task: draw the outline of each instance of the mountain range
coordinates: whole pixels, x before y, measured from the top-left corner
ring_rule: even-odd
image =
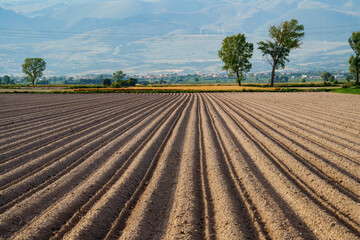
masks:
[[[279,24],[283,21],[295,18],[306,28],[302,48],[291,53],[290,62],[287,66],[286,71],[323,70],[348,70],[347,60],[352,52],[348,44],[348,39],[353,31],[360,31],[360,6],[356,0],[241,0],[136,0],[106,1],[94,0],[72,1],[49,0],[45,1],[27,0],[13,0],[6,3],[0,2],[0,74],[21,74],[21,65],[26,57],[43,57],[47,63],[46,75],[66,75],[96,73],[109,73],[120,69],[128,73],[136,74],[175,72],[179,73],[210,72],[220,72],[222,64],[217,55],[224,37],[245,32],[248,41],[255,43],[268,38],[268,29],[270,25]],[[262,57],[256,45],[253,58],[253,72],[262,71],[270,71],[270,66]]]

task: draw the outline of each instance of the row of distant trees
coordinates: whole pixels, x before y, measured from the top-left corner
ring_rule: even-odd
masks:
[[[269,35],[270,39],[258,42],[258,49],[262,51],[262,54],[266,59],[272,68],[270,86],[273,86],[276,74],[276,70],[280,68],[285,68],[285,64],[289,61],[289,57],[291,50],[299,48],[302,44],[301,40],[304,35],[304,26],[298,23],[297,19],[291,19],[293,20],[283,22],[278,25],[272,25],[269,29]],[[239,34],[237,35],[229,36],[224,39],[222,43],[222,47],[217,53],[224,63],[223,70],[227,71],[230,77],[236,75],[237,82],[239,86],[244,79],[245,74],[251,70],[252,65],[249,61],[253,54],[254,44],[246,41],[245,34]],[[355,54],[349,58],[349,71],[355,78],[357,84],[359,84],[360,52],[360,32],[354,32],[349,39],[349,43]],[[332,73],[325,72],[321,76],[325,83],[329,81],[333,82],[335,77],[330,74]],[[348,77],[348,80],[352,77]]]
[[[26,58],[22,67],[23,72],[27,75],[25,78],[28,81],[32,82],[33,86],[35,84],[35,80],[43,76],[43,72],[46,68],[46,62],[41,58]],[[113,83],[110,78],[105,78],[103,81],[103,85],[112,87],[117,88],[130,86],[134,86],[138,83],[137,79],[133,78],[127,79],[129,80],[123,80],[126,78],[126,74],[121,71],[121,70],[113,73]],[[6,75],[1,79],[0,77],[0,84],[4,84],[9,85],[15,84],[15,82],[7,75]],[[50,83],[46,80],[42,80],[45,84],[46,84]]]

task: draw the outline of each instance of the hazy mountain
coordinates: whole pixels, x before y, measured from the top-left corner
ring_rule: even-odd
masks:
[[[292,69],[325,69],[336,68],[347,69],[346,61],[351,52],[347,40],[353,31],[358,31],[360,27],[360,8],[355,0],[344,1],[334,0],[210,0],[137,0],[107,1],[94,0],[70,1],[50,0],[40,2],[15,0],[0,4],[0,61],[0,74],[21,72],[21,64],[26,57],[43,57],[47,62],[48,74],[70,74],[92,72],[111,72],[119,68],[128,72],[141,73],[157,71],[210,72],[217,72],[221,70],[221,63],[217,56],[222,40],[225,36],[245,32],[249,41],[255,42],[267,38],[269,24],[278,24],[282,21],[295,18],[306,27],[303,48],[291,54],[291,61],[288,67]],[[269,66],[265,64],[259,51],[255,50],[253,59],[254,71],[269,70]]]

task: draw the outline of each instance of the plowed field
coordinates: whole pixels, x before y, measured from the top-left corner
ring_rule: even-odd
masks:
[[[329,93],[200,93],[196,94],[86,94],[82,95],[0,94],[0,238],[11,239],[261,239],[360,239],[360,96]]]

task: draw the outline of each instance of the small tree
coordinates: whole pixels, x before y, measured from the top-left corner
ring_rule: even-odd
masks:
[[[105,78],[103,81],[103,85],[106,86],[110,86],[111,84],[111,80],[109,78]]]
[[[348,41],[350,46],[354,52],[356,56],[352,55],[350,56],[349,60],[350,68],[349,66],[350,73],[352,73],[355,77],[356,83],[358,86],[359,82],[359,78],[360,60],[360,31],[358,32],[353,32],[351,36]]]
[[[22,64],[22,72],[28,75],[28,80],[32,82],[33,86],[34,84],[36,79],[39,77],[43,76],[43,71],[45,70],[46,66],[46,62],[41,58],[26,58],[24,62],[24,64]]]
[[[292,19],[292,20],[284,22],[277,26],[270,26],[269,33],[271,40],[261,41],[258,44],[259,46],[258,49],[262,50],[263,56],[267,56],[267,60],[272,67],[272,72],[270,86],[274,85],[275,71],[280,67],[285,68],[285,63],[289,61],[288,57],[292,49],[300,48],[301,44],[300,40],[304,35],[304,25],[299,25],[297,19]]]
[[[322,80],[323,79],[325,85],[329,80],[329,78],[333,75],[329,72],[323,72],[321,75]]]
[[[246,42],[245,34],[239,34],[237,35],[229,36],[224,39],[222,43],[222,48],[218,52],[219,56],[225,64],[222,68],[228,72],[230,78],[236,74],[237,78],[237,82],[240,87],[241,83],[244,79],[244,74],[250,71],[252,64],[248,61],[252,57],[253,51],[253,44]]]
[[[333,83],[335,81],[335,77],[332,75],[328,78],[329,82]]]
[[[5,85],[10,85],[11,84],[11,80],[9,76],[7,75],[6,74],[3,78],[3,81]]]
[[[353,80],[353,75],[349,74],[351,75],[346,76],[345,79],[347,82],[351,82],[352,78]]]
[[[115,81],[111,83],[111,88],[121,88],[122,86],[122,85],[119,81]]]

